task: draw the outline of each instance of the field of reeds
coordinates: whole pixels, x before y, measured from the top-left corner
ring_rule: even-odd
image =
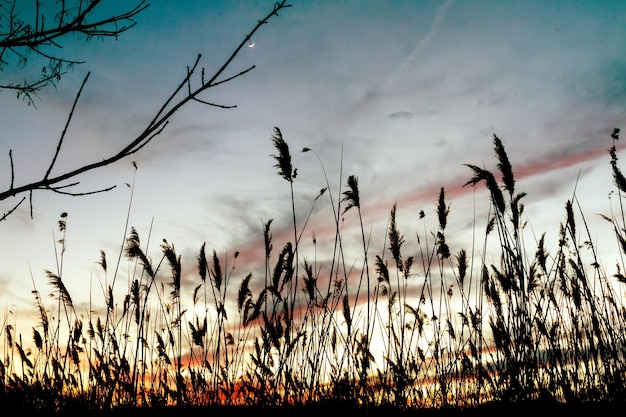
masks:
[[[399,229],[395,204],[390,210],[384,242],[376,242],[380,252],[372,250],[362,215],[358,177],[350,174],[340,195],[332,195],[328,180],[315,202],[328,201],[335,216],[329,220],[336,233],[332,247],[313,248],[328,255],[323,268],[310,256],[313,243],[302,240],[308,221],[295,220],[294,189],[298,184],[288,144],[277,127],[271,137],[275,167],[291,193],[293,238],[282,247],[274,248],[271,219],[263,227],[265,269],[253,272],[236,263],[238,252],[225,259],[201,244],[196,259],[194,288],[186,288],[181,258],[173,244],[163,240],[157,253],[147,253],[147,240],[131,227],[121,252],[130,272],[123,272],[118,259],[111,263],[102,251],[99,264],[104,290],[101,298],[90,295],[89,311],[78,311],[61,272],[47,271],[48,283],[55,296],[52,302],[32,288],[40,322],[25,334],[5,317],[1,331],[0,402],[32,411],[94,410],[141,410],[172,406],[193,409],[264,407],[274,410],[330,405],[385,410],[469,410],[496,404],[602,404],[626,399],[626,306],[622,303],[626,271],[618,265],[612,273],[603,269],[575,193],[570,201],[564,202],[557,247],[545,248],[545,234],[531,241],[525,237],[524,192],[517,190],[513,170],[501,139],[493,137],[497,172],[468,164],[467,187],[485,187],[489,200],[483,202],[489,213],[472,247],[454,248],[447,244],[449,207],[443,187],[434,205],[437,226],[417,234],[417,250],[407,251],[405,233]],[[626,254],[626,213],[621,209],[626,182],[619,167],[615,149],[620,131],[613,130],[609,159],[620,207],[607,217],[620,253]],[[347,249],[340,218],[353,215],[360,224],[360,243]],[[60,215],[58,265],[62,265],[68,216]]]

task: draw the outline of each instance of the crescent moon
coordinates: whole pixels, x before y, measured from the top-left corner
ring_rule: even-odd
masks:
[[[251,48],[252,48],[256,45],[255,44],[253,41],[251,44],[250,42],[248,46]]]

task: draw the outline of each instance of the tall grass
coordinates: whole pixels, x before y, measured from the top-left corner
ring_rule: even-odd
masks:
[[[399,407],[469,407],[490,402],[515,402],[544,399],[568,403],[626,398],[626,309],[620,300],[626,279],[622,262],[613,274],[603,270],[576,193],[564,205],[565,221],[557,227],[558,245],[550,252],[545,246],[545,233],[535,241],[528,239],[523,201],[526,194],[517,190],[513,168],[500,138],[493,136],[496,172],[470,164],[468,187],[486,187],[488,216],[474,228],[484,228],[483,239],[467,248],[450,248],[448,218],[452,214],[443,187],[435,203],[436,227],[428,227],[429,216],[423,210],[415,221],[424,227],[407,253],[407,241],[398,224],[398,205],[391,206],[381,252],[372,251],[360,205],[364,203],[357,176],[352,174],[334,195],[320,157],[311,149],[302,150],[318,158],[327,182],[312,202],[308,217],[296,211],[294,192],[298,177],[288,145],[278,127],[271,136],[278,175],[289,184],[292,238],[275,251],[272,233],[273,218],[263,223],[263,270],[240,272],[237,252],[227,258],[201,245],[196,258],[196,287],[183,288],[183,263],[173,244],[163,239],[156,254],[133,227],[124,231],[124,241],[113,272],[103,251],[99,258],[103,305],[98,307],[90,294],[88,312],[76,311],[63,269],[68,216],[64,213],[59,220],[56,270],[45,272],[56,299],[47,305],[33,282],[33,294],[40,321],[31,329],[32,348],[25,347],[24,338],[5,313],[0,371],[0,398],[35,409],[61,409],[77,406],[103,410],[122,407],[315,404],[340,401],[362,406],[393,405]],[[618,165],[615,145],[620,133],[614,130],[609,155],[619,205],[603,218],[612,226],[620,254],[626,254],[626,218],[622,204],[626,181]],[[328,197],[335,233],[333,246],[319,249],[315,236],[310,243],[302,240],[315,205]],[[358,218],[360,242],[348,249],[340,218],[350,215]],[[322,264],[301,254],[319,252],[330,260]],[[127,282],[122,282],[121,259],[128,261]],[[122,284],[122,301],[114,300]]]

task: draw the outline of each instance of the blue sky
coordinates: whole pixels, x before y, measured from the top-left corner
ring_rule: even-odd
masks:
[[[523,191],[527,191],[527,213],[537,234],[545,231],[553,242],[579,175],[577,194],[593,226],[598,212],[609,213],[609,192],[613,189],[609,169],[610,132],[626,122],[626,4],[619,1],[295,1],[254,36],[254,48],[244,48],[227,73],[232,75],[255,64],[256,68],[244,76],[209,91],[204,100],[238,108],[226,110],[191,103],[174,116],[166,130],[136,156],[81,177],[76,192],[117,185],[111,192],[84,197],[70,197],[41,192],[33,194],[33,220],[26,204],[3,223],[0,299],[4,309],[32,313],[31,275],[42,294],[48,292],[44,269],[56,270],[54,242],[59,213],[69,213],[63,279],[75,299],[87,301],[90,282],[97,288],[99,250],[104,250],[113,264],[123,241],[133,173],[132,160],[138,165],[128,225],[135,227],[155,259],[162,238],[174,243],[191,274],[202,242],[222,255],[258,248],[257,257],[262,255],[262,223],[272,218],[276,249],[291,236],[289,185],[276,174],[270,137],[275,125],[281,128],[299,172],[295,185],[297,213],[305,218],[325,180],[319,161],[310,153],[299,153],[304,146],[313,149],[323,162],[336,201],[348,175],[358,175],[366,227],[372,232],[372,253],[382,253],[387,215],[397,201],[401,229],[414,246],[419,209],[432,216],[440,186],[449,190],[452,252],[471,245],[474,210],[482,223],[488,200],[481,192],[461,187],[471,177],[465,163],[495,168],[491,135],[497,134],[505,145]],[[6,188],[9,182],[8,151],[13,150],[17,184],[38,178],[47,167],[81,81],[91,71],[57,166],[59,171],[113,154],[142,130],[183,77],[199,52],[208,74],[216,70],[261,17],[270,11],[274,1],[154,1],[137,19],[138,25],[115,41],[69,42],[63,53],[84,61],[56,86],[41,93],[35,110],[5,91],[1,93],[0,167]],[[315,203],[314,215],[304,234],[323,242],[333,214],[327,198]],[[593,232],[600,245],[611,228],[599,221]],[[358,223],[348,215],[344,224],[347,234]],[[616,254],[606,252],[606,268],[614,267]],[[238,267],[242,278],[251,269],[241,261]],[[1,211],[10,209],[12,201],[5,201]]]

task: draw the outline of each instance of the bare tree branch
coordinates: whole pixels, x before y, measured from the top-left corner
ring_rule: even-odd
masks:
[[[13,189],[14,185],[14,179],[15,175],[14,170],[14,164],[12,154],[12,150],[9,150],[9,155],[11,170],[11,178],[10,189]]]
[[[109,191],[116,186],[85,192],[75,192],[63,191],[68,188],[79,184],[79,182],[64,184],[65,181],[72,179],[84,173],[112,164],[137,152],[149,143],[164,130],[172,116],[185,105],[192,101],[211,106],[222,108],[232,108],[237,106],[225,106],[212,103],[199,97],[203,93],[209,89],[231,81],[249,72],[256,67],[252,66],[231,76],[220,79],[244,46],[248,43],[253,35],[266,23],[281,10],[292,6],[283,0],[274,4],[272,11],[262,19],[258,21],[251,31],[235,49],[221,67],[206,81],[205,76],[205,71],[202,67],[199,78],[195,77],[201,58],[200,53],[196,58],[193,65],[187,68],[186,75],[157,111],[155,115],[142,132],[119,151],[98,161],[86,164],[76,169],[57,175],[51,175],[55,165],[81,93],[89,77],[89,73],[85,78],[77,94],[60,138],[54,155],[46,172],[40,180],[15,187],[12,153],[8,152],[11,160],[11,187],[7,190],[0,192],[0,202],[28,191],[31,196],[31,217],[32,215],[32,192],[36,190],[46,190],[61,194],[73,196],[79,196]],[[85,17],[101,1],[95,1],[65,26],[83,31],[92,26],[81,23]],[[129,13],[130,18],[147,7],[143,1]],[[48,36],[50,40],[55,38],[57,32],[52,32]],[[9,211],[0,221],[6,219]],[[0,40],[0,49],[2,44]]]
[[[91,191],[83,192],[70,192],[62,191],[61,188],[65,188],[77,185],[80,183],[77,182],[60,187],[49,187],[48,189],[56,193],[65,195],[70,196],[83,196],[101,193],[109,191],[117,187],[115,185],[100,189]]]
[[[64,139],[68,128],[74,113],[76,106],[81,94],[84,87],[90,75],[88,72],[82,83],[77,94],[68,117],[66,124],[63,130],[60,138],[58,142],[56,150],[49,167],[47,171],[44,176],[44,179],[47,179],[56,162],[58,156]]]
[[[60,3],[61,10],[52,18],[40,13],[40,1],[35,1],[35,13],[34,24],[24,21],[16,8],[17,0],[8,0],[0,4],[0,70],[11,63],[10,54],[17,58],[16,64],[17,68],[24,68],[28,62],[28,55],[31,53],[48,60],[48,65],[44,67],[38,80],[31,81],[11,82],[0,85],[0,89],[16,90],[18,98],[22,97],[33,105],[37,92],[49,85],[55,85],[72,66],[83,62],[59,55],[63,47],[61,41],[73,35],[82,35],[88,41],[94,38],[117,37],[137,24],[133,18],[150,6],[145,0],[141,0],[133,7],[124,12],[111,16],[90,21],[89,18],[102,8],[103,0],[75,0],[75,7],[68,7],[65,1]],[[58,22],[50,28],[45,25],[47,21]]]
[[[22,197],[22,199],[12,208],[8,211],[3,214],[0,218],[0,222],[4,220],[16,210],[22,203],[26,198],[27,197]]]

